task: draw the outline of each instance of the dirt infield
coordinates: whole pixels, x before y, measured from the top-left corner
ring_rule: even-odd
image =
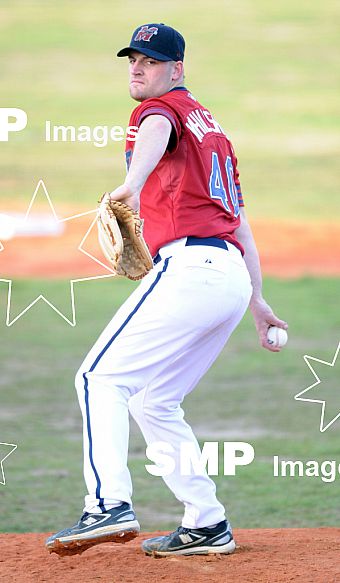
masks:
[[[340,224],[336,222],[332,223],[301,223],[286,221],[273,221],[257,220],[252,223],[254,234],[260,254],[263,272],[266,275],[282,277],[321,276],[340,276]],[[77,249],[93,220],[94,214],[63,223],[64,232],[61,236],[19,237],[3,242],[4,249],[0,254],[0,278],[69,278],[74,279],[108,274],[109,271]],[[83,249],[107,265],[98,244],[95,224],[84,244]]]
[[[140,548],[141,540],[149,537],[151,533],[143,533],[140,537],[125,545],[107,543],[88,550],[83,555],[64,558],[48,553],[44,547],[45,534],[0,534],[1,549],[0,562],[0,582],[12,583],[125,583],[185,583],[191,581],[198,583],[340,583],[340,528],[321,528],[319,529],[284,529],[236,530],[237,550],[233,555],[227,556],[219,555],[215,556],[175,557],[156,559],[144,555]]]

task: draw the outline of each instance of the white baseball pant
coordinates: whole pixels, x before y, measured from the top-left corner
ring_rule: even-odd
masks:
[[[217,357],[246,310],[252,291],[249,274],[240,252],[228,242],[228,250],[210,246],[185,246],[186,238],[173,242],[160,249],[161,260],[149,273],[117,312],[86,357],[76,376],[76,386],[83,419],[84,459],[84,476],[88,490],[84,511],[99,512],[124,502],[131,503],[132,487],[130,474],[127,465],[129,430],[129,410],[137,422],[148,444],[158,441],[169,442],[174,449],[175,471],[163,479],[185,508],[182,526],[190,528],[199,528],[220,522],[225,516],[224,508],[216,497],[216,486],[208,475],[180,475],[179,452],[181,442],[191,442],[200,456],[199,446],[190,426],[186,423],[181,405],[184,398],[195,386]]]

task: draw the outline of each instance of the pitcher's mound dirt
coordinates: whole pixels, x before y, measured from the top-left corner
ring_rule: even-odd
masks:
[[[89,549],[82,555],[60,558],[54,554],[49,555],[44,546],[46,534],[0,534],[1,551],[0,556],[0,581],[6,583],[182,583],[190,582],[202,583],[340,583],[340,528],[321,528],[319,529],[284,529],[236,530],[235,535],[238,547],[233,555],[202,556],[180,557],[176,556],[159,559],[148,557],[139,549],[141,540],[160,533],[144,533],[138,538],[124,545],[108,543]]]

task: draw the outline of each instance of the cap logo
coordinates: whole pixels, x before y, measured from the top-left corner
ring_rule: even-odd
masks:
[[[139,29],[134,39],[134,41],[150,41],[153,35],[157,35],[158,31],[158,27],[151,27],[149,28],[146,24]]]

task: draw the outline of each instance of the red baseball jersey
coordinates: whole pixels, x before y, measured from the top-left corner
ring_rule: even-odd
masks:
[[[144,236],[153,257],[162,246],[174,240],[188,236],[205,237],[217,237],[233,243],[243,252],[243,248],[236,238],[234,232],[240,223],[239,212],[243,203],[237,167],[237,161],[232,145],[221,127],[206,108],[200,104],[186,88],[180,87],[172,90],[159,98],[148,98],[135,108],[131,115],[129,125],[139,127],[145,117],[155,114],[164,115],[172,123],[172,131],[167,150],[158,164],[147,180],[141,192],[140,205],[140,214],[144,221]],[[126,161],[129,168],[135,141],[126,140]]]

